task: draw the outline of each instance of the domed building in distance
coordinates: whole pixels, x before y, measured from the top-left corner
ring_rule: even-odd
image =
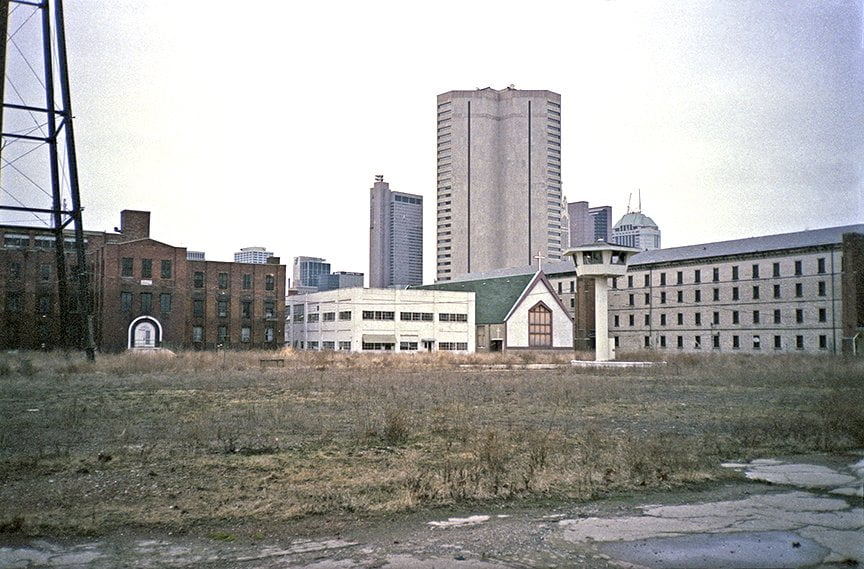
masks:
[[[661,231],[653,219],[639,211],[626,213],[613,227],[611,236],[612,242],[621,245],[638,248],[644,251],[657,249],[661,248]]]

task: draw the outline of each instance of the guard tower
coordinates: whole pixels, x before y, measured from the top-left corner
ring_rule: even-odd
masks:
[[[608,333],[608,278],[622,277],[626,274],[628,258],[641,250],[637,248],[602,242],[597,242],[569,249],[563,254],[572,258],[576,267],[577,277],[594,279],[595,289],[595,317],[596,345],[595,360],[599,362],[608,361],[614,359],[614,352],[610,343]]]

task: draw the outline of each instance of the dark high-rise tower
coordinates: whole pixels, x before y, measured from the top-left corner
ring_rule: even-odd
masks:
[[[409,285],[422,284],[422,232],[423,198],[417,195],[391,191],[388,183],[384,182],[383,175],[376,175],[375,182],[370,190],[370,288],[404,287]]]

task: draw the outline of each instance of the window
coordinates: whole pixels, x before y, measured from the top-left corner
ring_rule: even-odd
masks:
[[[796,315],[796,323],[800,324],[804,322],[804,314],[803,309],[796,309],[795,313]]]
[[[683,271],[677,271],[676,278],[676,284],[683,284]]]
[[[134,267],[134,262],[133,258],[129,257],[123,257],[121,261],[121,277],[132,277],[134,273],[133,271]]]
[[[801,260],[798,260],[794,261],[794,275],[797,276],[801,276],[802,274],[802,262]]]
[[[661,286],[665,286],[666,284],[666,274],[665,272],[661,272],[660,275],[660,284]]]
[[[559,281],[557,284],[557,291],[559,295],[562,294],[563,290],[563,283]]]
[[[701,270],[697,269],[695,270],[694,271],[694,283],[700,283],[701,281]]]
[[[683,336],[677,336],[676,343],[677,348],[679,349],[683,349],[684,345],[684,340]]]
[[[385,351],[391,351],[394,347],[393,343],[364,342],[363,342],[362,343],[362,350]],[[445,349],[443,346],[450,343],[440,342],[440,349]]]
[[[194,288],[204,288],[204,273],[200,271],[195,271],[193,275],[193,284]]]
[[[817,285],[818,287],[818,293],[817,291],[818,296],[822,297],[826,296],[826,282],[824,281],[819,281]]]
[[[773,312],[773,321],[776,325],[781,323],[781,310],[777,309],[776,308]]]
[[[795,283],[795,297],[800,299],[803,295],[803,284],[801,283]]]
[[[759,265],[757,264],[753,264],[752,267],[752,278],[754,279],[759,278]]]
[[[152,259],[148,259],[144,258],[146,259],[141,259],[141,279],[148,279],[152,278]]]
[[[331,322],[335,321],[335,312],[324,312],[322,318],[324,322]]]
[[[439,350],[446,351],[463,351],[467,350],[467,342],[439,342]]]
[[[229,304],[227,300],[217,300],[217,317],[224,318],[228,316],[228,306]]]
[[[409,312],[400,312],[400,320],[405,321],[433,321],[433,313]],[[439,321],[449,321],[449,313],[446,319],[444,314],[439,314]]]
[[[250,319],[252,315],[252,301],[248,300],[241,301],[241,317],[245,319]]]
[[[613,318],[613,327],[618,327],[620,326],[620,322],[619,315],[614,315]]]
[[[552,347],[552,312],[547,306],[542,303],[538,303],[529,310],[529,346],[534,347]]]
[[[247,290],[251,289],[252,287],[252,275],[248,273],[244,273],[242,276],[242,289]]]
[[[735,349],[740,349],[740,337],[737,335],[733,335],[732,338],[732,348]]]
[[[569,290],[571,293],[575,292],[575,281],[573,281],[571,280],[569,284]]]
[[[650,336],[646,336],[648,335],[644,336],[644,347],[646,348],[650,348],[651,345],[650,340]]]
[[[275,336],[274,331],[274,327],[271,325],[267,325],[264,330],[264,341],[267,343],[273,343]]]
[[[797,335],[796,338],[796,349],[799,350],[803,350],[804,348],[804,339],[803,335]]]
[[[633,288],[633,276],[631,275],[627,277],[628,284],[628,288]]]
[[[779,284],[775,284],[774,286],[773,284],[773,298],[777,299],[782,297],[781,296],[781,289]]]
[[[774,350],[778,350],[782,349],[782,336],[778,335],[773,336]]]
[[[731,271],[732,269],[732,280],[738,280],[739,278],[739,267],[737,266],[732,266]]]
[[[739,311],[735,310],[736,311],[732,311],[732,323],[735,324],[739,324],[740,320],[739,313]]]
[[[660,336],[659,339],[659,343],[661,348],[666,348],[667,346],[666,336]]]
[[[275,301],[264,301],[264,316],[266,320],[271,320],[276,318]]]
[[[631,315],[628,315],[628,323],[630,327],[633,327],[635,324],[635,317],[633,314],[629,314]]]
[[[42,281],[49,281],[51,278],[51,265],[48,263],[42,263],[40,266],[40,277]]]
[[[650,287],[650,276],[649,274],[645,274],[644,277],[644,287]]]
[[[694,314],[694,323],[696,326],[700,326],[701,324],[701,313],[698,312]]]
[[[735,301],[739,300],[739,286],[738,288],[737,286],[732,288],[732,300],[736,300]]]
[[[649,305],[650,303],[650,294],[648,293],[644,293],[644,303],[645,305]]]
[[[719,334],[716,334],[712,336],[712,348],[715,349],[720,349],[720,338]]]
[[[150,314],[152,310],[152,293],[146,292],[144,293],[140,293],[140,311],[145,314]]]
[[[265,290],[269,291],[273,291],[275,288],[275,279],[274,275],[270,274],[269,274],[265,276]]]
[[[306,320],[310,323],[315,323],[319,322],[320,315],[317,313],[310,313],[308,316],[308,320]]]
[[[695,290],[694,291],[694,302],[698,303],[701,302],[701,290],[697,289]]]
[[[644,317],[644,322],[645,326],[650,326],[650,314],[645,314]]]
[[[163,279],[168,279],[172,278],[172,260],[160,260],[160,277]]]
[[[756,300],[760,298],[760,290],[758,285],[754,285],[752,289],[752,297],[755,301]]]
[[[37,303],[37,313],[42,314],[47,314],[51,312],[51,296],[46,294],[38,296]],[[18,305],[20,308],[20,294],[18,297]],[[19,312],[21,310],[16,310]]]
[[[818,322],[823,323],[827,321],[827,312],[825,308],[819,308],[818,313]]]
[[[817,261],[817,273],[822,274],[826,273],[826,265],[825,258],[818,258]]]
[[[161,313],[170,313],[172,305],[172,297],[170,293],[160,293],[160,309]]]
[[[204,303],[203,299],[193,299],[193,316],[202,317],[204,314]]]
[[[662,326],[666,326],[667,322],[666,314],[665,313],[661,313],[660,316],[660,325]]]
[[[439,313],[439,321],[448,322],[467,322],[467,314],[457,313]],[[427,320],[428,319],[424,317],[423,320]],[[432,321],[430,317],[428,320]]]
[[[120,292],[120,310],[123,312],[130,312],[132,309],[133,296],[131,292]]]
[[[351,342],[349,341],[339,341],[338,344],[339,350],[346,351],[350,351],[351,349]]]
[[[628,305],[630,306],[634,306],[635,304],[635,298],[633,293],[630,293],[628,296]]]
[[[660,303],[662,304],[666,304],[667,300],[667,296],[666,291],[661,291],[660,294]]]
[[[712,317],[712,322],[715,326],[720,324],[720,312],[716,311],[714,311]]]
[[[17,262],[10,262],[8,266],[9,275],[10,279],[17,279],[21,277],[21,264]]]
[[[719,301],[720,299],[720,289],[718,288],[713,288],[712,295],[713,302],[714,301]]]
[[[412,341],[401,341],[399,346],[400,351],[416,351],[418,348],[418,342]],[[559,287],[560,285],[562,283],[559,283]]]
[[[322,344],[322,349],[331,351],[335,350],[335,345],[336,347],[335,341],[323,341]]]
[[[719,268],[714,267],[716,268],[712,268],[712,282],[718,282],[719,280]]]
[[[198,325],[192,327],[192,343],[199,343],[203,342],[204,338],[203,334],[204,330],[202,326],[196,326]]]
[[[780,263],[775,261],[772,265],[772,276],[775,277],[780,277]]]
[[[760,350],[761,348],[761,340],[759,335],[754,335],[752,340],[753,344],[753,350]]]
[[[754,310],[752,314],[753,324],[759,324],[760,322],[760,313],[758,310]]]
[[[25,248],[29,247],[30,238],[28,235],[18,234],[6,234],[4,237],[4,247],[11,248]]]
[[[683,313],[677,313],[677,323],[679,326],[684,324],[684,317]]]
[[[701,336],[698,335],[694,337],[694,349],[698,349],[697,350],[701,349]]]
[[[392,311],[363,311],[362,316],[363,320],[395,320],[395,313]]]
[[[351,320],[352,315],[350,310],[346,311],[340,311],[339,314],[339,319],[340,321]],[[347,349],[350,349],[350,345],[349,348]]]
[[[240,339],[242,343],[249,343],[251,340],[251,326],[242,326],[241,329],[241,334]]]
[[[224,272],[220,272],[218,275],[218,288],[223,289],[227,289],[229,282],[228,277],[228,273]]]
[[[825,350],[828,346],[827,345],[827,336],[825,335],[819,335],[819,349]]]
[[[217,340],[220,345],[225,346],[228,342],[229,337],[228,334],[228,327],[224,325],[220,325],[217,329]]]

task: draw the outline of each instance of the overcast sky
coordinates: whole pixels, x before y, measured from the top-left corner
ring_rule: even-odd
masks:
[[[492,88],[550,89],[562,95],[562,178],[567,199],[612,206],[616,221],[641,189],[643,211],[659,224],[666,247],[864,221],[864,43],[861,0],[789,1],[535,2],[437,1],[230,2],[218,0],[65,0],[66,27],[84,220],[88,230],[112,230],[123,208],[152,211],[151,237],[170,244],[205,251],[209,260],[229,260],[241,246],[266,246],[288,264],[298,255],[327,257],[334,269],[368,273],[369,189],[378,173],[395,189],[425,196],[424,282],[434,279],[436,94],[456,89]]]

